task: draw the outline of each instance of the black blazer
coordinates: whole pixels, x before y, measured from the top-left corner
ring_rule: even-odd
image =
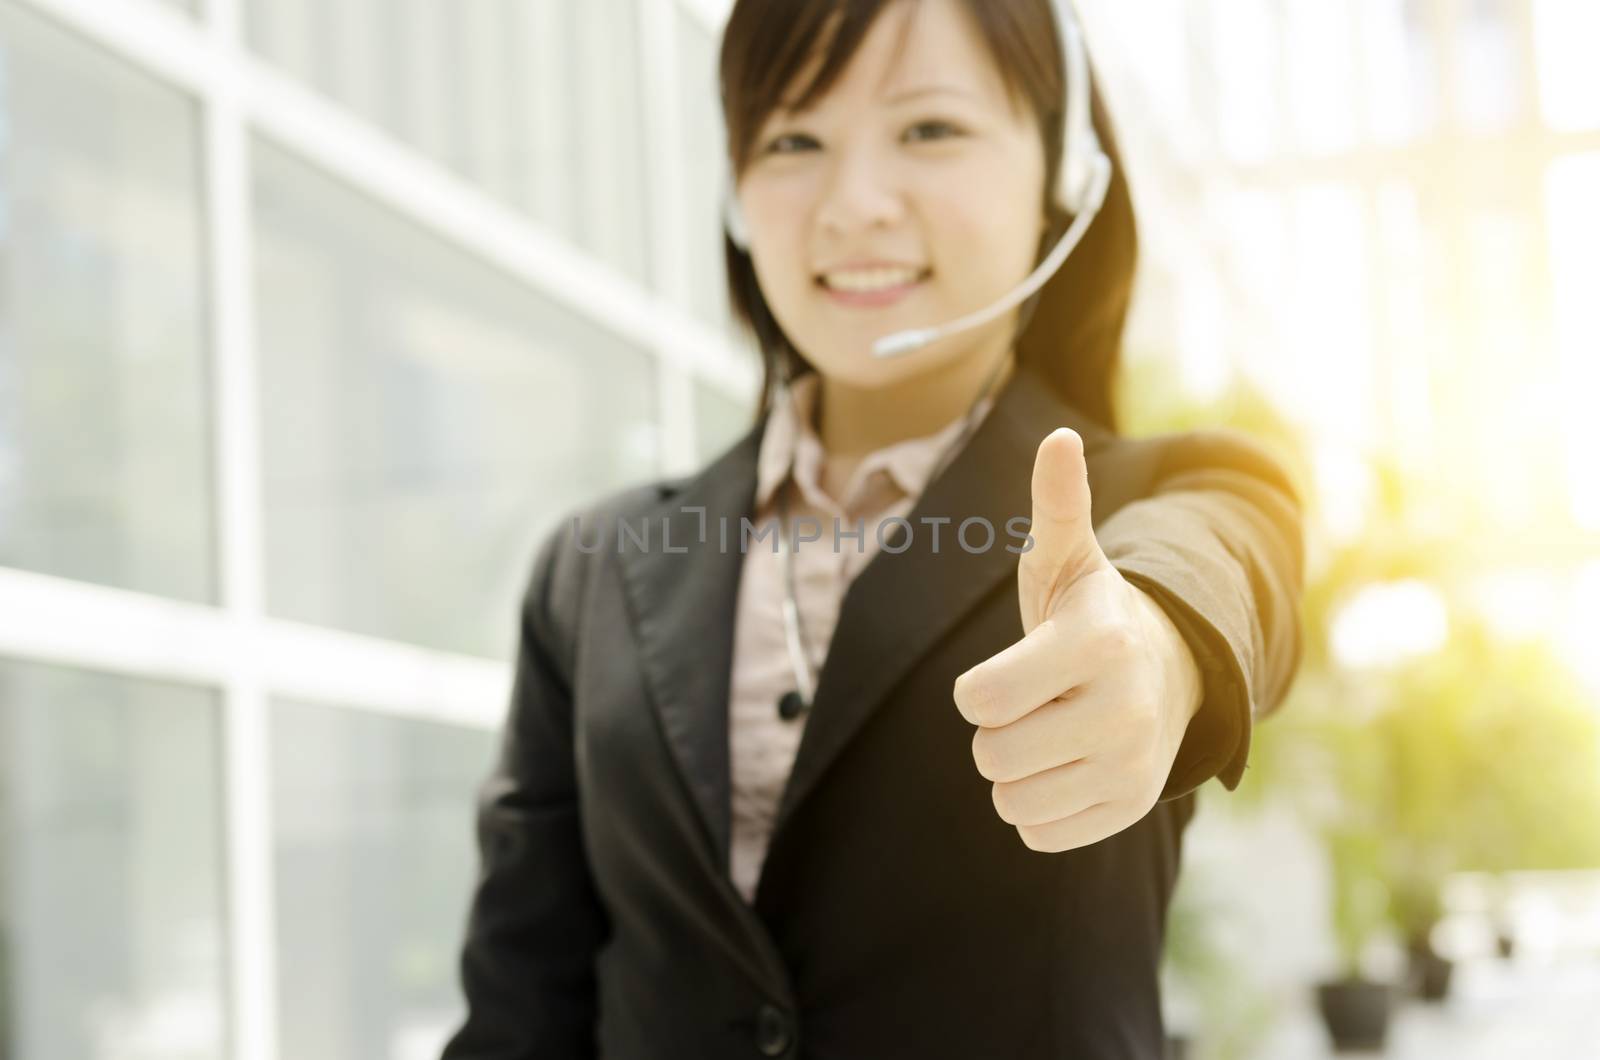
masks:
[[[523,603],[513,695],[498,766],[482,791],[479,815],[481,865],[460,968],[470,1015],[444,1052],[452,1060],[811,1058],[1149,1058],[1164,1053],[1157,978],[1165,916],[1197,784],[1216,774],[1231,788],[1243,770],[1251,721],[1281,701],[1301,653],[1297,611],[1302,559],[1298,496],[1281,469],[1241,435],[1219,430],[1130,441],[1099,428],[1020,366],[969,443],[915,504],[911,548],[876,556],[847,591],[752,907],[728,878],[730,817],[727,707],[742,518],[750,518],[761,423],[699,474],[624,491],[584,511],[579,541],[570,518],[541,545]],[[1063,424],[1084,435],[1097,534],[1110,560],[1172,613],[1203,665],[1207,690],[1163,799],[1135,826],[1093,845],[1054,855],[1031,851],[996,813],[951,692],[955,676],[1021,637],[1011,517],[1030,515],[1030,477],[1038,442]],[[936,556],[919,515],[986,516],[1001,535],[995,548],[973,555],[943,540]],[[615,520],[649,518],[651,551],[617,550]],[[581,552],[603,528],[611,537],[603,552]],[[720,518],[730,521],[729,550],[718,547]]]

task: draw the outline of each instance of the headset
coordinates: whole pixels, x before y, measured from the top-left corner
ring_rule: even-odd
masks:
[[[1064,133],[1054,200],[1073,220],[1056,244],[1028,277],[991,305],[942,325],[899,331],[874,341],[873,356],[882,359],[902,356],[947,336],[984,325],[1031,297],[1060,269],[1102,207],[1112,178],[1112,163],[1099,142],[1092,123],[1090,69],[1082,30],[1071,0],[1051,0],[1065,68]],[[750,231],[739,207],[730,158],[723,196],[723,222],[728,237],[741,252],[750,253]]]

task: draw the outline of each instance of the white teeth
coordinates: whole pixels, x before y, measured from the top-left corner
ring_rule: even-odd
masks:
[[[920,270],[908,268],[876,268],[860,270],[843,270],[824,274],[824,283],[830,288],[841,291],[857,293],[868,293],[906,285],[914,282],[922,275]]]

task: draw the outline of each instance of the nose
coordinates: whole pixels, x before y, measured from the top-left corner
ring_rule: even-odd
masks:
[[[840,148],[829,171],[818,206],[817,219],[819,226],[826,235],[847,237],[866,230],[890,228],[905,216],[903,192],[890,161],[867,147]]]

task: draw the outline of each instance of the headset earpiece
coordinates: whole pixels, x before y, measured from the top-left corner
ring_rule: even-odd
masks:
[[[1101,154],[1097,137],[1093,128],[1090,95],[1092,90],[1085,42],[1071,0],[1053,0],[1064,68],[1064,132],[1056,195],[1057,203],[1070,214],[1079,214],[1090,198],[1094,180],[1094,158]]]

